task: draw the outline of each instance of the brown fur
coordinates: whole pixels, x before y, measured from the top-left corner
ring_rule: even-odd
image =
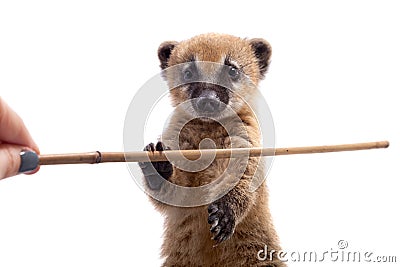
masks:
[[[267,245],[269,249],[280,250],[278,238],[273,226],[268,204],[268,194],[265,182],[254,192],[248,191],[251,181],[256,172],[259,159],[252,158],[248,160],[238,159],[236,164],[246,164],[244,174],[234,188],[221,198],[215,202],[226,206],[234,213],[234,233],[230,238],[216,245],[208,223],[208,217],[207,206],[187,208],[170,206],[157,201],[153,200],[154,205],[165,217],[165,225],[164,242],[162,246],[162,255],[165,259],[163,266],[287,266],[276,258],[272,261],[261,261],[257,259],[257,252]],[[240,64],[244,73],[257,85],[267,69],[271,50],[267,42],[261,39],[243,39],[229,35],[213,34],[204,34],[179,43],[175,42],[164,42],[158,51],[162,69],[182,63],[188,62],[195,56],[196,60],[222,63],[221,58],[228,56]],[[232,131],[229,137],[226,130],[217,122],[196,119],[185,125],[179,136],[179,146],[171,149],[199,149],[199,144],[202,139],[209,138],[213,140],[218,148],[243,147],[260,146],[260,135],[256,118],[249,106],[245,104],[237,107],[236,112],[243,122],[245,129],[231,123],[229,118],[223,119],[224,125]],[[227,166],[228,159],[220,159],[214,161],[207,169],[195,173],[185,172],[175,167],[169,181],[179,185],[192,187],[208,184],[221,174]],[[171,134],[176,130],[174,126],[179,125],[179,121],[187,119],[185,113],[176,111],[163,135],[163,139],[172,138]],[[178,88],[171,90],[171,97],[174,107],[189,98],[186,92]],[[244,86],[239,89],[241,95],[248,96],[251,102],[251,89]],[[261,172],[256,175],[265,175]],[[170,84],[174,81],[167,80]]]

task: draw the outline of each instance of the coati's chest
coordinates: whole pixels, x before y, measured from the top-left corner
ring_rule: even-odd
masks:
[[[187,150],[188,149],[202,149],[213,148],[214,144],[217,149],[225,148],[228,144],[226,139],[230,137],[226,129],[219,122],[213,121],[203,121],[199,119],[195,119],[184,125],[179,134],[179,149]]]
[[[226,128],[219,123],[214,121],[204,121],[199,119],[195,119],[182,123],[178,122],[169,124],[171,128],[167,128],[163,135],[164,140],[166,140],[166,144],[172,149],[188,150],[207,149],[217,148],[218,149],[226,148],[230,146],[229,135]],[[211,182],[220,176],[220,174],[224,172],[228,164],[229,160],[225,159],[215,159],[211,163],[206,159],[203,163],[197,162],[178,162],[178,166],[174,171],[174,175],[171,179],[171,182],[183,186],[193,187],[205,185]],[[179,133],[178,142],[174,142],[175,138],[170,133]],[[184,125],[179,129],[173,128],[177,125]],[[184,118],[176,116],[175,119],[179,120],[180,119],[184,120]],[[168,144],[168,140],[172,140],[174,141]]]

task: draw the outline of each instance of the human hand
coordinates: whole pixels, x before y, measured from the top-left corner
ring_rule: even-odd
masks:
[[[4,102],[0,96],[0,179],[1,179],[15,175],[19,173],[33,174],[39,170],[38,161],[38,154],[40,154],[39,148],[33,140],[21,118]]]

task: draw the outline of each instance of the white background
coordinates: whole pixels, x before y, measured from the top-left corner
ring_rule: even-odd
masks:
[[[399,230],[399,118],[400,11],[397,1],[182,1],[0,1],[0,94],[23,118],[43,154],[92,151],[121,151],[125,113],[136,90],[159,71],[156,48],[164,40],[183,40],[200,33],[211,32],[227,33],[243,37],[263,37],[273,46],[272,65],[261,87],[275,120],[277,147],[349,143],[389,139],[392,147],[382,150],[277,157],[268,178],[272,215],[285,250],[316,251],[336,250],[338,240],[347,240],[351,251],[373,251],[377,255],[397,255],[398,262]],[[45,166],[34,176],[22,175],[0,181],[0,266],[160,266],[159,251],[162,232],[162,219],[130,176],[125,164]],[[162,112],[158,124],[150,127],[162,130]],[[328,261],[315,266],[341,266]],[[309,262],[290,266],[310,266]],[[152,131],[154,138],[161,132]]]

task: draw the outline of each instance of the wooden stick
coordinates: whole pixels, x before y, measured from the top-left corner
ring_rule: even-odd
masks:
[[[253,157],[268,156],[289,155],[298,154],[321,153],[360,150],[386,148],[390,145],[388,141],[373,142],[337,145],[298,147],[284,148],[245,148],[223,149],[188,150],[173,150],[161,152],[149,152],[145,151],[131,152],[94,152],[80,153],[39,155],[39,165],[73,164],[87,163],[122,162],[153,162],[179,159],[182,155],[190,160],[195,160],[201,157],[219,158]]]

